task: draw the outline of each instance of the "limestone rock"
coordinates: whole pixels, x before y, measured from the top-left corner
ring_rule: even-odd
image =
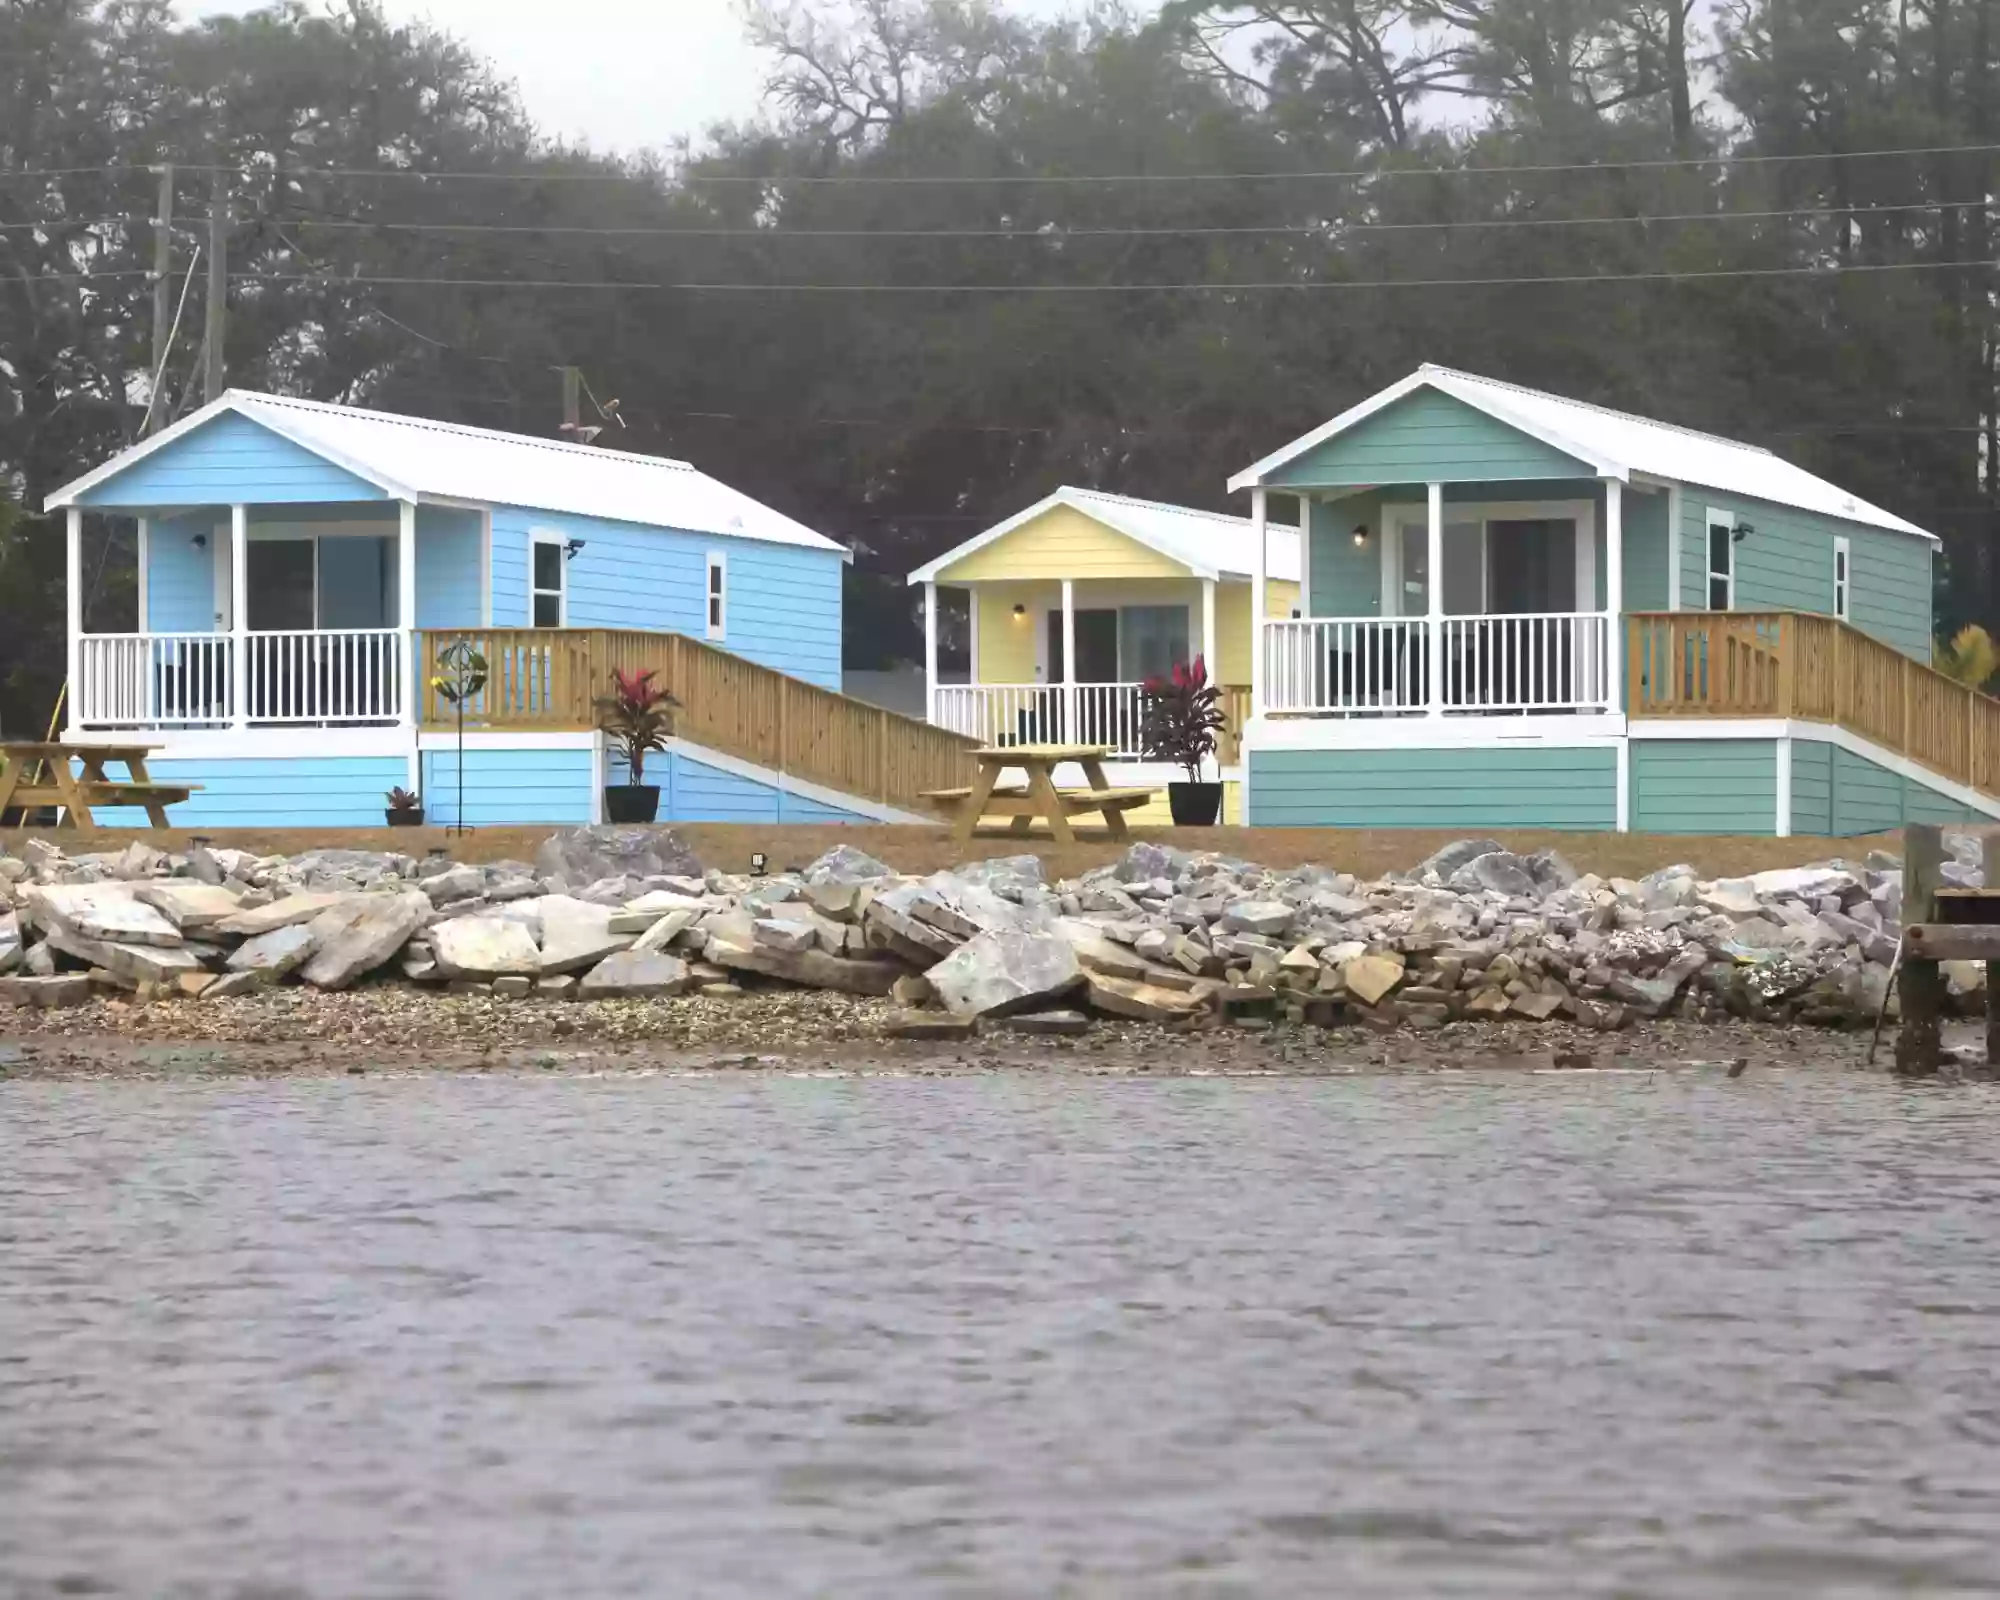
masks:
[[[541,950],[539,970],[544,976],[592,968],[614,953],[627,949],[635,942],[636,934],[612,932],[610,908],[563,895],[549,895],[538,901],[541,919]]]
[[[868,995],[888,995],[903,971],[893,962],[870,959],[852,959],[835,956],[815,948],[788,953],[761,946],[711,939],[704,952],[709,960],[729,969],[755,972],[811,987]]]
[[[87,975],[62,975],[45,977],[24,976],[0,977],[0,1005],[58,1008],[83,1003],[91,997],[92,984]]]
[[[247,970],[227,973],[211,982],[202,992],[201,999],[211,1001],[231,998],[260,991],[275,982],[275,975],[268,970]]]
[[[779,952],[795,952],[815,948],[819,942],[816,928],[812,923],[767,917],[754,920],[752,927],[755,943]]]
[[[855,884],[866,881],[896,877],[895,869],[851,845],[841,844],[824,853],[805,869],[804,878],[807,885],[830,884]]]
[[[131,886],[121,881],[54,885],[34,890],[27,903],[41,925],[85,939],[174,948],[184,943],[180,930],[157,910],[137,899]]]
[[[1378,1003],[1402,981],[1405,969],[1401,963],[1385,956],[1361,955],[1347,962],[1341,970],[1347,991],[1363,1003],[1372,1006]]]
[[[1046,1008],[1074,990],[1084,981],[1084,972],[1070,941],[1056,929],[1011,929],[984,933],[966,943],[930,969],[928,976],[943,1005],[956,1016],[973,1018]]]
[[[1093,973],[1088,980],[1085,997],[1094,1009],[1112,1015],[1153,1022],[1171,1022],[1210,1010],[1206,1000],[1193,994],[1149,983]]]
[[[1289,932],[1295,920],[1294,908],[1279,900],[1252,900],[1231,905],[1222,918],[1222,926],[1229,931],[1254,933],[1271,937],[1281,937]]]
[[[315,936],[311,925],[295,923],[248,940],[229,956],[225,964],[230,972],[261,972],[275,980],[303,964],[314,948]]]
[[[974,1030],[969,1020],[932,1012],[908,1011],[894,1016],[883,1025],[882,1031],[885,1037],[953,1041],[968,1039]]]
[[[241,910],[213,925],[208,931],[223,938],[253,938],[280,928],[313,921],[324,913],[343,907],[362,898],[360,894],[337,892],[307,892],[279,899],[265,905]]]
[[[1420,882],[1433,874],[1441,881],[1447,881],[1461,868],[1480,856],[1503,851],[1504,847],[1496,840],[1485,838],[1459,840],[1448,844],[1418,865],[1413,874]]]
[[[325,910],[310,924],[315,936],[315,951],[301,971],[305,981],[321,989],[340,989],[389,960],[428,919],[433,903],[418,889],[354,895],[348,903]]]
[[[490,979],[504,975],[535,976],[540,972],[542,954],[529,930],[514,920],[491,916],[471,916],[435,924],[429,937],[438,971],[446,977]]]
[[[1013,1014],[996,1020],[998,1026],[1008,1031],[1035,1036],[1078,1036],[1088,1033],[1092,1026],[1092,1019],[1084,1013],[1069,1009]]]
[[[701,914],[690,910],[682,910],[669,913],[657,919],[637,936],[630,948],[643,953],[666,949],[678,937],[693,926]],[[608,927],[612,933],[623,932],[614,916]]]
[[[522,998],[531,993],[535,986],[535,979],[525,973],[509,973],[495,978],[492,982],[492,992],[497,996],[512,998]]]
[[[8,909],[0,911],[0,976],[10,972],[21,960],[23,953],[23,941],[17,912]]]
[[[1760,911],[1762,903],[1751,880],[1745,878],[1720,879],[1702,887],[1697,894],[1698,903],[1713,911],[1735,917],[1754,916]]]
[[[420,886],[432,904],[440,906],[482,895],[485,887],[485,874],[478,866],[453,865],[421,879]]]
[[[706,897],[694,897],[663,890],[649,892],[625,904],[610,915],[607,925],[609,932],[623,934],[642,934],[650,929],[663,917],[682,912],[688,913],[691,920],[712,909]]]
[[[684,994],[692,982],[686,961],[662,952],[643,952],[624,950],[607,956],[584,974],[577,986],[579,997],[584,999],[660,997]]]
[[[173,926],[184,934],[205,931],[233,915],[240,909],[240,893],[226,887],[185,880],[158,880],[136,886],[134,897],[161,913]]]
[[[1512,1013],[1539,1021],[1548,1019],[1561,1009],[1563,1002],[1562,996],[1543,992],[1532,992],[1513,997],[1508,1008]]]
[[[537,853],[536,866],[539,874],[573,886],[586,886],[611,877],[683,876],[700,879],[703,871],[693,851],[674,829],[600,825],[561,831],[545,841]]]
[[[1496,849],[1476,856],[1457,868],[1446,881],[1449,887],[1462,893],[1490,892],[1515,897],[1534,898],[1540,893],[1533,875],[1524,859],[1511,852]]]

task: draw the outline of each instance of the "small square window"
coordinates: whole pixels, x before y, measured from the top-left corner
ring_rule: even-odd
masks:
[[[559,594],[537,592],[533,598],[533,626],[540,628],[561,627],[561,598]]]

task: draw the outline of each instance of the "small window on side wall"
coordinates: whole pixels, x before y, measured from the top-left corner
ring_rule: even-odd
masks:
[[[1735,579],[1734,564],[1736,524],[1734,514],[1710,509],[1708,515],[1707,608],[1712,611],[1727,611],[1733,609],[1735,598]]]
[[[1848,536],[1835,536],[1833,555],[1834,605],[1833,614],[1842,621],[1849,621],[1851,585],[1851,545]]]
[[[531,625],[540,628],[564,627],[566,620],[565,569],[565,542],[554,536],[535,535],[531,547]]]
[[[727,635],[727,584],[726,555],[719,553],[710,553],[706,565],[706,635],[711,640],[724,640]]]

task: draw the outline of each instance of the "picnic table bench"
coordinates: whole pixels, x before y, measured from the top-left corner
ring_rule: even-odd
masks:
[[[201,786],[157,783],[150,778],[146,760],[159,745],[61,741],[17,742],[0,742],[0,816],[11,808],[19,808],[23,827],[34,810],[50,805],[63,808],[58,826],[74,828],[95,827],[94,806],[136,806],[144,809],[153,828],[168,828],[167,806],[185,801]],[[128,776],[123,781],[107,776],[106,763],[122,764]],[[73,773],[72,762],[82,770]]]
[[[954,838],[960,845],[970,841],[985,815],[1009,816],[1008,834],[1026,838],[1038,818],[1046,820],[1056,841],[1072,842],[1071,817],[1099,813],[1111,838],[1129,838],[1124,812],[1149,805],[1156,792],[1152,788],[1111,786],[1101,766],[1112,747],[1099,745],[1027,744],[981,748],[973,753],[980,770],[973,785],[925,792],[924,797],[954,819]],[[1073,762],[1082,768],[1088,788],[1062,790],[1055,785],[1053,775],[1058,766]],[[998,778],[1010,768],[1020,768],[1026,781],[1001,785]]]

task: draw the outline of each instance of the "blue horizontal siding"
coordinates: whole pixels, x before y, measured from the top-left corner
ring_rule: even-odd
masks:
[[[1610,745],[1575,748],[1549,747],[1311,751],[1259,751],[1250,755],[1249,822],[1255,826],[1612,829],[1616,819],[1616,755]]]
[[[673,631],[707,641],[706,594],[708,554],[715,551],[726,557],[726,636],[710,642],[745,658],[836,691],[841,687],[842,559],[840,553],[504,506],[493,515],[493,620],[497,626],[530,623],[530,550],[537,534],[584,543],[565,563],[568,626]]]
[[[383,824],[387,790],[408,782],[408,763],[402,757],[236,758],[189,760],[155,759],[148,767],[155,782],[202,785],[188,802],[169,808],[168,816],[173,827],[201,829],[306,827],[358,827]],[[143,810],[106,807],[93,813],[103,826],[148,827]]]
[[[431,629],[475,627],[483,623],[484,526],[480,512],[421,504],[416,511],[416,539],[417,627]]]
[[[702,821],[776,824],[782,819],[779,791],[773,786],[674,753],[670,759],[661,809],[676,821]]]
[[[780,793],[779,802],[782,821],[788,823],[856,823],[876,820],[857,813],[815,801],[786,790]]]
[[[1633,740],[1631,747],[1631,826],[1635,831],[1687,834],[1771,835],[1776,827],[1776,740]]]
[[[578,825],[590,822],[593,808],[593,756],[588,748],[516,749],[481,747],[466,750],[463,818],[459,811],[458,756],[455,748],[425,750],[423,760],[426,821],[447,825],[488,826],[522,824]]]
[[[79,499],[86,506],[134,508],[259,503],[378,501],[388,498],[381,489],[246,417],[225,412],[108,478]]]
[[[217,529],[215,513],[153,519],[149,524],[147,546],[147,621],[149,629],[160,632],[212,632],[215,627],[215,570]],[[192,542],[198,536],[205,541],[199,548]]]

